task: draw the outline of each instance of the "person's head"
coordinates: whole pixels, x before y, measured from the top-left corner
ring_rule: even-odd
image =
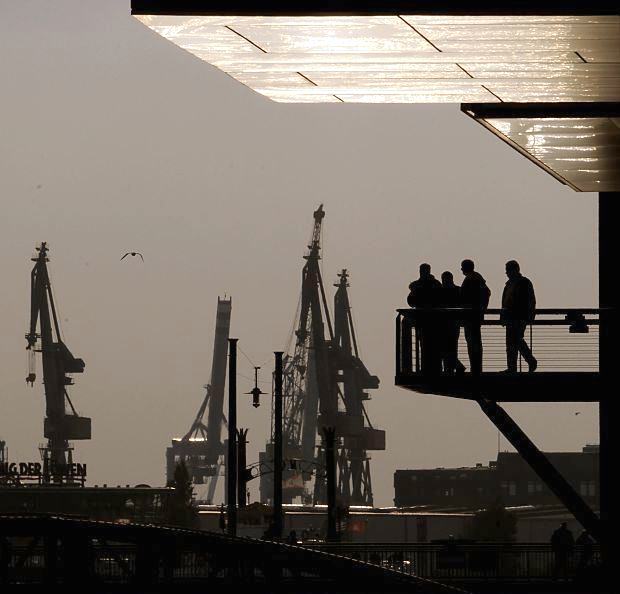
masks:
[[[473,261],[469,259],[466,259],[462,261],[461,266],[461,270],[463,274],[467,274],[473,272],[475,267]]]
[[[515,260],[511,260],[506,263],[505,267],[506,275],[510,278],[514,278],[520,274],[520,267],[519,263]]]
[[[430,276],[431,272],[431,268],[430,264],[426,263],[424,263],[420,265],[419,269],[420,277],[423,278]]]
[[[567,529],[567,522],[562,522],[561,524],[561,528],[563,529]]]
[[[454,281],[453,274],[449,271],[444,271],[441,276],[441,281],[443,286],[446,287],[453,287],[454,285]]]

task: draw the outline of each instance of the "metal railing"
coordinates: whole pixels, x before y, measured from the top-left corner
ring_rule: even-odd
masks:
[[[599,309],[538,309],[533,322],[527,325],[524,338],[538,362],[537,372],[599,372]],[[441,344],[450,327],[459,329],[457,356],[468,372],[470,367],[464,328],[472,316],[471,311],[460,308],[435,308],[431,309],[400,309],[396,319],[396,376],[422,374],[423,348],[431,339],[437,352],[441,351]],[[482,373],[496,373],[507,369],[506,340],[506,330],[500,318],[501,309],[487,309],[480,320],[482,344]],[[528,366],[519,355],[517,372],[528,372]],[[446,374],[445,368],[437,373]]]
[[[303,547],[359,561],[412,576],[444,582],[463,582],[480,580],[504,582],[543,582],[559,579],[575,580],[597,570],[600,563],[600,550],[597,544],[587,547],[576,546],[564,555],[556,554],[548,543],[474,543],[446,542],[442,543],[305,543]],[[91,576],[106,583],[118,583],[133,580],[137,574],[137,550],[135,546],[111,544],[95,545],[91,551]],[[4,571],[10,576],[10,582],[37,583],[44,579],[46,574],[46,557],[42,545],[30,551],[23,547],[13,547]],[[211,553],[177,549],[174,554],[174,567],[170,570],[169,579],[184,581],[202,579],[219,575],[222,570]],[[164,565],[153,567],[161,579],[165,574]]]
[[[598,545],[587,547],[576,546],[564,555],[555,553],[550,544],[541,543],[447,543],[323,543],[315,545],[306,545],[320,550],[354,558],[366,562],[432,580],[462,582],[479,580],[510,581],[548,581],[556,579],[575,579],[596,569],[600,563],[600,550]]]

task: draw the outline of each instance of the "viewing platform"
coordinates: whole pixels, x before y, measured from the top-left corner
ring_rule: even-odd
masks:
[[[530,372],[526,363],[519,358],[517,372],[507,372],[505,328],[500,320],[501,309],[487,309],[481,322],[482,348],[482,373],[476,374],[471,373],[463,322],[472,314],[468,310],[457,308],[434,308],[430,309],[399,309],[396,321],[396,385],[417,392],[477,400],[481,398],[501,402],[595,402],[600,400],[603,383],[599,371],[599,309],[539,309],[533,322],[527,326],[524,338],[538,362],[537,370]],[[443,333],[450,327],[459,326],[458,359],[466,368],[464,372],[456,373],[434,370],[430,372],[422,367],[422,334],[430,336],[435,348],[443,339]]]

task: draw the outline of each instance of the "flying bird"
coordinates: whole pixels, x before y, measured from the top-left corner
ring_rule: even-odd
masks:
[[[128,252],[124,254],[120,260],[122,261],[123,259],[129,255],[133,256],[131,257],[139,256],[142,260],[144,263],[144,259],[142,254],[138,252]]]

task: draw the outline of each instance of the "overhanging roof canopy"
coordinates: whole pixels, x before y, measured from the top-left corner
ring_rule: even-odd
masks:
[[[620,103],[598,103],[512,104],[503,103],[499,104],[465,104],[461,106],[462,110],[556,178],[578,191],[599,192],[612,192],[620,188]]]
[[[263,95],[280,102],[299,103],[497,103],[608,103],[620,100],[620,15],[605,3],[558,2],[504,1],[496,7],[487,2],[390,0],[373,3],[331,0],[293,2],[248,0],[225,1],[187,0],[132,0],[132,13],[151,29]],[[614,143],[617,130],[613,124],[597,128],[597,138],[610,135]],[[538,127],[538,135],[555,134],[558,128]],[[591,183],[569,182],[575,189],[591,189]],[[502,127],[490,124],[486,127],[507,138]],[[618,191],[617,178],[613,178],[613,187]],[[532,156],[526,147],[521,151]],[[570,178],[557,175],[565,182]]]

